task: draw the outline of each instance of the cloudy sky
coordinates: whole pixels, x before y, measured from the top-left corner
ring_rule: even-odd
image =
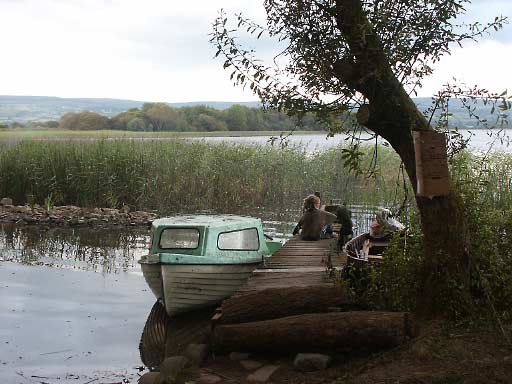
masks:
[[[212,60],[215,51],[208,41],[211,25],[219,9],[223,8],[231,13],[242,11],[256,20],[264,20],[263,2],[255,0],[7,0],[0,0],[0,45],[2,52],[0,63],[0,95],[32,95],[70,97],[99,97],[168,102],[199,101],[245,101],[257,99],[252,93],[231,86],[228,73],[222,69],[222,60]],[[503,30],[481,40],[479,44],[468,44],[462,49],[454,49],[452,55],[445,58],[433,77],[427,81],[420,95],[428,96],[453,77],[500,92],[506,88],[512,89],[512,25],[508,25]],[[467,20],[490,20],[499,14],[512,16],[512,0],[475,0],[468,10]],[[259,46],[268,57],[273,46]]]

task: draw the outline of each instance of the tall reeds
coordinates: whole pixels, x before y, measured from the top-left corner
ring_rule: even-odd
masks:
[[[265,146],[222,144],[210,144],[204,141],[167,140],[155,141],[133,140],[103,140],[79,141],[24,141],[0,144],[0,196],[12,197],[17,204],[36,203],[42,204],[49,199],[57,205],[68,204],[83,206],[119,207],[125,204],[137,209],[154,209],[164,213],[206,210],[229,212],[262,207],[295,207],[308,192],[321,191],[325,202],[333,198],[341,199],[349,204],[362,203],[371,205],[386,204],[394,199],[398,159],[388,150],[380,150],[379,164],[380,172],[373,178],[356,177],[344,167],[340,147],[310,154],[303,147],[277,148]],[[369,164],[372,156],[369,148],[362,160]]]

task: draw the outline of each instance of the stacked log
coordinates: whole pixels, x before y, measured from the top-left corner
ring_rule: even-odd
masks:
[[[340,284],[325,284],[305,287],[271,288],[249,292],[226,299],[222,304],[222,315],[219,320],[220,323],[225,324],[239,323],[272,319],[299,314],[328,312],[332,307],[349,308],[355,303],[349,290],[344,286]]]
[[[352,349],[365,348],[377,349],[397,346],[416,334],[413,319],[409,314],[401,312],[352,311],[346,312],[316,313],[285,317],[269,320],[235,324],[219,324],[214,327],[212,338],[214,348],[218,350],[228,350],[287,351],[325,349],[348,350]]]
[[[213,348],[218,351],[261,351],[272,352],[328,350],[379,349],[397,346],[416,334],[414,321],[408,313],[396,312],[363,311],[358,308],[349,288],[345,285],[335,281],[325,266],[325,261],[331,251],[331,245],[335,240],[324,240],[317,242],[306,242],[293,238],[266,262],[266,267],[254,272],[244,287],[222,303],[220,310],[213,318],[213,328],[211,338]],[[334,268],[340,268],[341,256],[337,254],[331,257]]]

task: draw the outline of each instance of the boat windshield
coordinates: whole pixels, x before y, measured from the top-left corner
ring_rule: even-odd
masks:
[[[256,228],[250,228],[246,229],[228,232],[220,233],[218,239],[218,248],[221,250],[248,250],[255,251],[259,249],[259,241],[258,232]]]
[[[159,246],[163,249],[195,249],[198,247],[200,234],[198,229],[193,228],[167,228],[162,231],[160,238],[160,242]]]

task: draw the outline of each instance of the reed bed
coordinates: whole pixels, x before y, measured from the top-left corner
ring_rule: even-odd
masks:
[[[501,211],[512,210],[512,154],[498,151],[492,153],[484,155],[480,154],[474,154],[467,152],[459,154],[452,162],[452,173],[462,193],[477,193],[477,197],[479,201]],[[474,188],[464,188],[471,185]]]
[[[118,207],[129,205],[132,209],[157,210],[162,213],[188,212],[202,210],[229,212],[266,207],[297,207],[304,195],[321,190],[325,203],[334,198],[341,199],[349,204],[362,203],[369,205],[387,204],[396,199],[396,178],[399,162],[396,156],[384,147],[380,152],[377,167],[381,172],[370,178],[355,176],[343,166],[340,147],[310,154],[302,147],[275,148],[269,145],[263,146],[228,144],[210,144],[204,141],[169,140],[161,141],[118,140],[70,141],[24,141],[0,143],[0,196],[12,197],[17,204],[40,204]],[[362,162],[369,166],[373,152],[367,148]]]

